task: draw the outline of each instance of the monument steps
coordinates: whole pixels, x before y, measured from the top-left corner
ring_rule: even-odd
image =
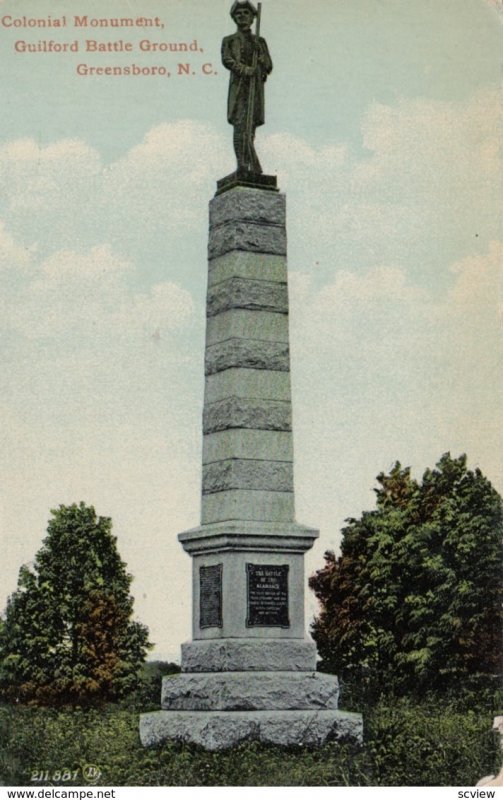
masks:
[[[363,737],[362,715],[350,712],[331,710],[269,710],[265,711],[159,711],[141,715],[140,738],[144,746],[156,746],[169,739],[201,746],[210,751],[224,750],[245,741],[256,740],[270,744],[283,746],[318,747],[330,741],[342,742],[347,741],[362,743]]]
[[[197,711],[224,710],[228,711],[251,710],[296,710],[337,709],[339,690],[338,679],[334,676],[313,672],[245,671],[239,672],[213,673],[185,673],[163,680],[161,706],[162,710],[192,710]]]

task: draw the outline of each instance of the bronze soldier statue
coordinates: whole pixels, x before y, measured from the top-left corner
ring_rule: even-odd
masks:
[[[273,67],[266,41],[259,35],[260,25],[260,2],[258,11],[249,0],[235,0],[230,13],[237,26],[237,32],[224,38],[222,44],[222,63],[231,72],[228,99],[228,122],[234,126],[234,147],[237,159],[238,171],[243,170],[257,174],[262,174],[262,169],[254,147],[254,141],[256,127],[264,124],[264,84]],[[251,31],[253,20],[257,17],[257,32],[255,36]]]

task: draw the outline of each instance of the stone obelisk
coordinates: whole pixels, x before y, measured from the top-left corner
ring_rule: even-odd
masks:
[[[238,169],[219,182],[209,210],[209,230],[201,526],[179,535],[179,541],[192,558],[193,582],[192,641],[182,645],[182,674],[164,680],[160,711],[141,715],[140,734],[145,746],[174,738],[218,750],[249,738],[284,744],[320,744],[328,739],[361,738],[361,716],[337,710],[338,678],[316,672],[316,645],[304,635],[304,553],[310,549],[319,531],[295,522],[287,277],[285,196],[277,191],[276,178],[253,171],[238,159],[243,143],[237,142]],[[253,6],[247,2],[234,4],[238,13]]]

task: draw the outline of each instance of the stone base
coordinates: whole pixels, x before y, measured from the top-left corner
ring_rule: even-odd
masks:
[[[237,186],[243,186],[249,188],[257,188],[275,192],[279,191],[277,187],[277,180],[276,176],[266,175],[262,173],[255,173],[241,168],[217,181],[217,187],[216,196],[224,192]]]
[[[304,710],[270,711],[161,711],[144,714],[140,716],[140,738],[144,746],[158,745],[168,740],[174,740],[199,745],[210,751],[215,751],[229,748],[247,740],[257,740],[274,745],[318,747],[329,741],[352,740],[360,744],[363,739],[363,726],[361,714],[331,710],[308,711]]]
[[[230,672],[225,673],[184,673],[163,679],[161,705],[162,709],[172,711],[267,711],[273,709],[278,710],[337,710],[339,688],[337,676],[313,672]]]
[[[185,673],[163,679],[161,711],[140,715],[140,738],[144,746],[157,745],[169,739],[199,745],[209,750],[218,750],[234,746],[245,740],[259,740],[267,743],[288,746],[319,746],[328,741],[353,740],[361,743],[363,735],[362,715],[337,711],[338,693],[338,681],[336,676],[313,672],[270,672],[250,671],[246,672],[204,673]]]
[[[239,639],[212,639],[192,641],[182,644],[182,673],[190,673],[258,671],[279,671],[310,672],[316,670],[316,645],[312,640],[294,639]]]

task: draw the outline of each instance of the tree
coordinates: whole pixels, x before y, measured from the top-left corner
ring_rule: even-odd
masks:
[[[5,698],[44,704],[61,703],[86,704],[115,699],[136,688],[149,643],[147,627],[132,620],[133,600],[129,592],[132,579],[118,553],[110,519],[96,516],[94,508],[81,503],[52,510],[45,540],[35,559],[33,569],[23,566],[20,571],[17,589],[9,599],[0,630],[0,690]]]
[[[321,668],[367,688],[373,694],[391,687],[401,693],[421,692],[427,689],[443,690],[464,684],[487,685],[502,670],[501,653],[503,534],[503,510],[501,498],[479,470],[468,471],[465,456],[454,458],[445,453],[433,470],[427,469],[420,484],[397,462],[389,475],[379,474],[376,509],[346,521],[339,558],[327,551],[324,566],[311,577],[310,584],[322,607],[311,628],[322,660]]]

